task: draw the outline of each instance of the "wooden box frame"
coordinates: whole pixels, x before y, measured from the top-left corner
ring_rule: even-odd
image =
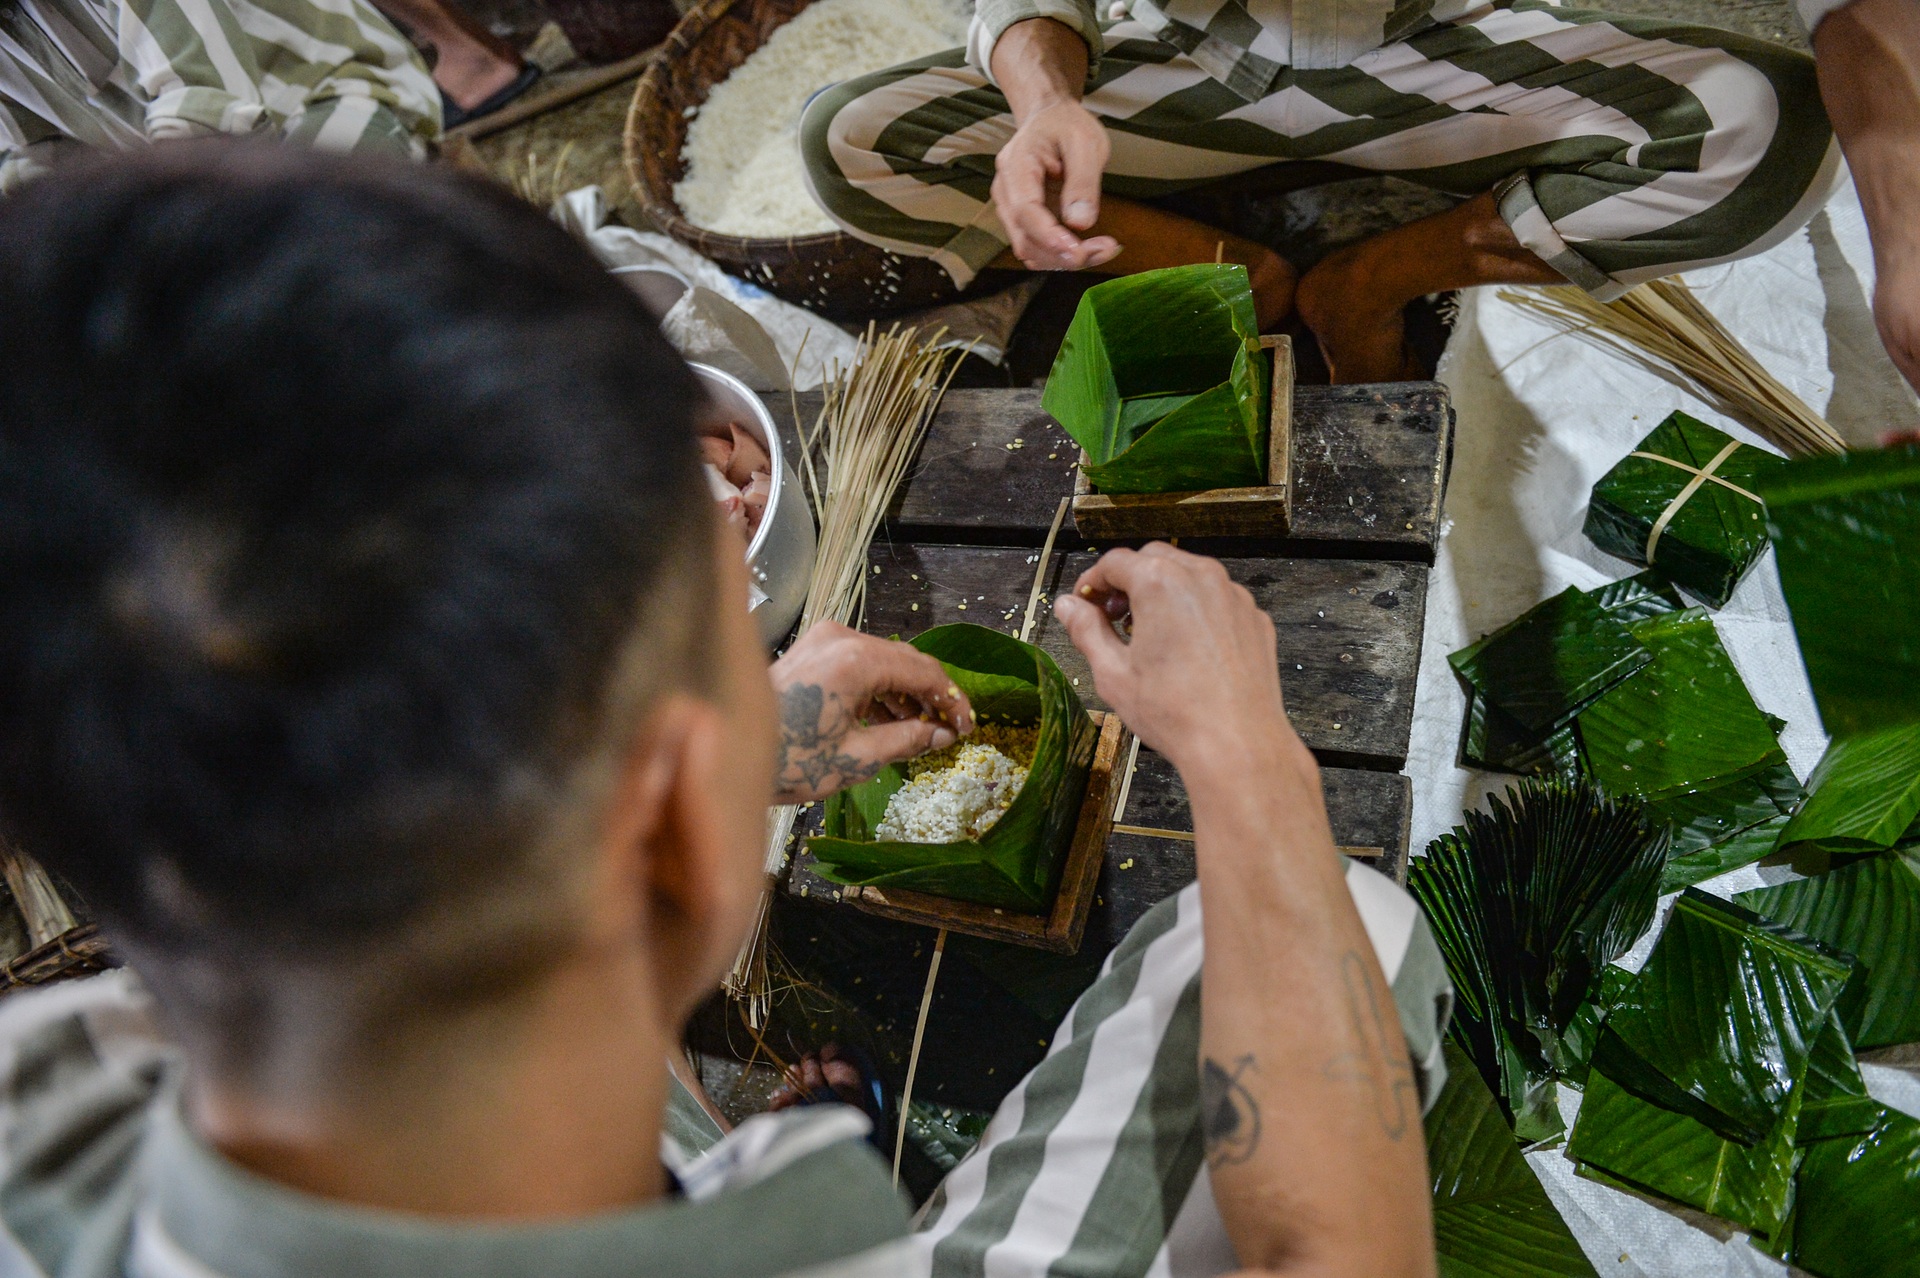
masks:
[[[1078,950],[1086,926],[1112,825],[1115,792],[1131,735],[1115,713],[1091,711],[1098,735],[1074,836],[1063,865],[1052,910],[1047,915],[1029,914],[908,890],[836,885],[839,894],[828,898],[877,916],[1070,955]],[[815,860],[803,846],[795,852],[793,871],[810,870]]]
[[[1292,417],[1295,370],[1290,336],[1271,335],[1260,337],[1261,348],[1273,351],[1268,472],[1266,486],[1147,494],[1103,494],[1093,490],[1084,470],[1089,460],[1084,450],[1076,473],[1072,506],[1076,531],[1083,537],[1106,540],[1220,536],[1279,536],[1287,534],[1291,524]]]

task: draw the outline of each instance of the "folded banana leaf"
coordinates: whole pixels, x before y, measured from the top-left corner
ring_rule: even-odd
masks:
[[[1920,1120],[1881,1107],[1879,1124],[1865,1134],[1809,1143],[1798,1172],[1789,1257],[1798,1268],[1822,1278],[1906,1278],[1914,1273],[1920,1250]]]
[[[1786,464],[1785,459],[1748,445],[1736,445],[1730,436],[1684,413],[1674,411],[1594,486],[1584,531],[1599,548],[1634,563],[1656,566],[1690,595],[1716,608],[1725,604],[1737,584],[1767,548],[1766,526],[1756,488],[1760,480]],[[1697,478],[1730,445],[1734,445],[1704,481]],[[1661,525],[1658,540],[1652,536],[1656,523]]]
[[[1805,795],[1789,764],[1783,763],[1699,789],[1647,802],[1650,814],[1673,825],[1674,838],[1663,890],[1672,892],[1768,855],[1793,811]]]
[[[1486,813],[1469,812],[1463,825],[1434,841],[1409,868],[1408,887],[1424,909],[1456,990],[1452,1032],[1500,1101],[1522,1142],[1552,1139],[1563,1130],[1554,1094],[1560,1042],[1608,964],[1631,947],[1652,920],[1668,832],[1647,822],[1636,804],[1608,800],[1584,783],[1555,779],[1523,781]]]
[[[1908,856],[1888,851],[1811,878],[1744,892],[1735,897],[1740,905],[1856,958],[1863,970],[1863,991],[1858,1008],[1844,1008],[1846,1033],[1854,1045],[1865,1050],[1920,1040],[1920,918],[1920,868]]]
[[[1881,1107],[1870,1097],[1838,1012],[1829,1017],[1815,1043],[1804,1082],[1805,1095],[1795,1140],[1797,1145],[1871,1132],[1881,1121]]]
[[[964,623],[933,628],[910,640],[913,646],[941,660],[951,678],[967,694],[979,719],[1040,727],[1028,778],[1009,810],[979,839],[937,844],[880,841],[871,837],[893,794],[906,782],[905,765],[891,765],[870,781],[833,795],[824,806],[823,833],[808,840],[822,876],[843,884],[908,889],[1021,912],[1043,913],[1050,907],[1064,858],[1073,838],[1098,733],[1075,692],[1050,656],[1036,647],[989,628]]]
[[[1271,359],[1261,350],[1250,282],[1244,266],[1194,265],[1145,272],[1104,282],[1084,293],[1048,378],[1041,404],[1087,452],[1086,477],[1099,491],[1110,493],[1177,492],[1267,484]]]
[[[1920,815],[1920,723],[1881,728],[1850,737],[1835,737],[1807,782],[1809,797],[1781,834],[1780,848],[1811,843],[1830,853],[1869,853],[1896,845]]]
[[[1920,444],[1897,448],[1797,460],[1760,482],[1782,585],[1824,727],[1837,737],[1920,720],[1920,554]]]
[[[1676,901],[1667,925],[1637,978],[1610,1008],[1592,1062],[1591,1074],[1603,1074],[1643,1099],[1683,1113],[1727,1139],[1748,1145],[1771,1138],[1805,1072],[1816,1038],[1858,970],[1850,958],[1745,909],[1689,888]]]
[[[1577,1008],[1566,1029],[1560,1036],[1553,1063],[1563,1077],[1576,1085],[1585,1086],[1593,1049],[1608,1012],[1634,978],[1634,973],[1615,964],[1609,964],[1602,971],[1587,999]]]
[[[1775,1235],[1784,1225],[1792,1199],[1795,1158],[1794,1138],[1802,1099],[1797,1091],[1763,1138],[1750,1145],[1732,1141],[1692,1117],[1654,1104],[1617,1084],[1595,1060],[1566,1152],[1589,1178],[1656,1195],[1720,1216],[1762,1235]]]
[[[1576,588],[1569,588],[1478,642],[1449,656],[1454,671],[1482,698],[1531,733],[1544,735],[1558,728],[1595,697],[1651,660],[1651,654],[1597,599]]]
[[[1448,1081],[1425,1120],[1432,1187],[1433,1229],[1439,1271],[1443,1278],[1579,1278],[1596,1273],[1522,1155],[1495,1100],[1478,1073],[1454,1045],[1445,1046]]]
[[[1658,801],[1710,789],[1784,764],[1785,756],[1770,722],[1759,710],[1727,654],[1709,617],[1695,609],[1648,618],[1629,627],[1630,635],[1652,655],[1643,668],[1598,697],[1579,714],[1577,722],[1583,755],[1597,783],[1607,792]]]

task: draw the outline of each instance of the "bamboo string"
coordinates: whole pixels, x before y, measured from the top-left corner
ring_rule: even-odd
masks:
[[[1525,291],[1503,290],[1497,295],[1551,321],[1566,332],[1583,334],[1654,371],[1674,371],[1736,418],[1793,457],[1844,452],[1844,443],[1828,422],[1764,368],[1679,279],[1669,279],[1638,286],[1612,302],[1600,303],[1578,288],[1560,287]]]
[[[1112,814],[1112,822],[1118,822],[1124,817],[1129,800],[1131,787],[1141,746],[1140,738],[1136,735],[1132,740],[1125,769]]]
[[[1046,538],[1038,558],[1036,571],[1026,606],[1023,623],[1018,638],[1023,642],[1028,642],[1035,623],[1037,606],[1042,594],[1049,561],[1059,532],[1071,503],[1071,494],[1061,498]]]
[[[893,1163],[893,1185],[898,1187],[910,1103],[926,1025],[948,933],[943,927],[937,933],[912,1041],[905,1080],[899,1104],[899,1114]]]

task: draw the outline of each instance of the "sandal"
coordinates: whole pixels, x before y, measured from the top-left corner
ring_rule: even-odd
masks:
[[[544,74],[537,64],[525,64],[514,80],[470,109],[462,109],[443,95],[443,131],[455,129],[476,119],[497,112],[525,93]]]

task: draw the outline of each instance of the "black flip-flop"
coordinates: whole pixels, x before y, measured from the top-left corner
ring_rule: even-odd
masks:
[[[526,92],[542,75],[542,69],[537,64],[527,63],[510,83],[470,109],[460,108],[443,94],[443,129],[450,130],[482,117],[498,111]]]

